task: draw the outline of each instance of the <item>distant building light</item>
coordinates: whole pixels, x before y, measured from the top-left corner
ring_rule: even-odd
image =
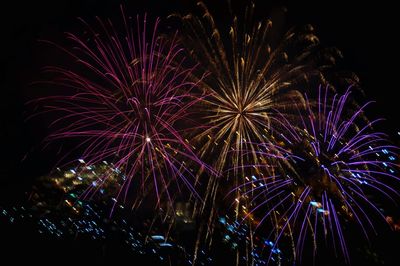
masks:
[[[220,223],[222,224],[226,224],[226,218],[224,217],[220,217],[219,220]]]
[[[152,240],[160,240],[164,241],[165,239],[163,236],[159,235],[155,235],[151,236]]]

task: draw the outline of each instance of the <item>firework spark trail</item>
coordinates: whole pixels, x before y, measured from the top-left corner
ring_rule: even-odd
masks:
[[[374,131],[372,127],[379,119],[366,123],[364,111],[370,102],[353,111],[349,98],[351,92],[350,88],[342,95],[336,94],[329,98],[328,86],[324,92],[320,87],[316,105],[307,99],[306,111],[298,127],[284,120],[280,120],[288,130],[284,137],[289,141],[275,149],[281,156],[271,153],[271,143],[261,144],[266,157],[272,157],[283,161],[276,168],[278,173],[270,178],[255,178],[235,189],[242,190],[247,186],[247,191],[241,195],[250,196],[251,203],[250,212],[243,216],[243,221],[250,215],[258,213],[262,216],[257,228],[277,210],[284,211],[269,237],[276,233],[274,248],[278,245],[281,237],[289,230],[294,240],[296,248],[293,255],[300,263],[307,231],[311,233],[313,241],[315,258],[318,232],[323,232],[324,238],[332,240],[335,253],[341,253],[347,263],[351,262],[342,224],[348,220],[352,221],[359,226],[361,232],[369,242],[369,231],[377,233],[371,212],[385,219],[378,205],[388,200],[397,205],[394,197],[398,198],[399,194],[394,187],[400,179],[397,175],[389,173],[398,165],[389,159],[379,155],[380,153],[388,155],[397,155],[398,147],[390,144],[385,134]],[[372,200],[370,194],[382,197],[383,201]],[[275,205],[271,207],[265,203],[273,201]],[[276,184],[282,184],[278,190]],[[266,183],[261,187],[260,182]]]
[[[269,134],[271,123],[270,117],[276,108],[282,112],[291,109],[293,101],[304,101],[296,86],[312,76],[320,77],[321,73],[315,68],[310,66],[311,56],[309,51],[317,45],[319,39],[310,31],[298,33],[290,31],[286,34],[280,44],[273,50],[270,46],[269,42],[272,26],[271,20],[255,21],[253,15],[255,6],[251,5],[246,8],[244,20],[240,23],[238,18],[234,17],[228,34],[230,41],[225,41],[221,36],[225,34],[219,30],[212,15],[203,2],[197,3],[203,12],[201,17],[192,14],[182,17],[183,26],[188,33],[186,43],[190,44],[191,55],[210,73],[202,82],[202,86],[211,96],[204,98],[202,110],[206,120],[211,121],[208,129],[199,133],[195,139],[201,142],[205,142],[200,151],[202,158],[211,154],[219,155],[213,165],[217,171],[222,172],[228,167],[243,164],[241,151],[246,150],[256,151],[256,147],[250,143],[264,141]],[[289,46],[302,42],[303,50],[288,60]],[[248,159],[257,161],[255,154],[248,154]],[[232,149],[234,154],[229,155]]]
[[[287,119],[292,119],[291,114],[297,116],[293,108],[293,101],[298,106],[305,101],[299,89],[303,90],[311,80],[318,80],[318,83],[325,83],[324,78],[315,57],[319,42],[311,27],[299,32],[293,29],[286,33],[276,47],[271,47],[272,21],[268,20],[257,21],[254,16],[255,4],[247,5],[243,16],[232,15],[232,20],[226,31],[219,28],[212,14],[203,2],[197,2],[201,15],[190,14],[183,16],[177,15],[182,23],[184,35],[182,39],[191,56],[203,71],[198,72],[202,78],[205,71],[209,74],[199,83],[207,96],[199,105],[199,114],[204,122],[193,139],[199,148],[199,156],[214,167],[218,175],[210,177],[204,195],[204,202],[199,209],[203,217],[208,205],[214,206],[221,189],[221,176],[237,186],[241,184],[245,175],[244,164],[259,164],[258,143],[271,141],[277,124],[274,118],[276,111],[286,114]],[[206,228],[208,237],[212,235],[213,219],[217,214],[211,213]],[[212,208],[211,212],[217,212]]]
[[[105,21],[97,18],[98,26],[94,28],[81,19],[87,31],[84,37],[67,32],[67,39],[73,43],[74,49],[60,48],[75,60],[76,68],[58,67],[48,67],[46,70],[57,77],[47,83],[53,86],[69,88],[70,95],[45,97],[37,101],[45,105],[45,112],[55,112],[60,116],[51,123],[50,127],[59,127],[49,136],[50,141],[77,138],[82,142],[77,145],[77,149],[85,148],[81,157],[90,165],[105,160],[112,161],[116,168],[123,169],[126,180],[118,194],[116,199],[126,201],[132,188],[137,192],[133,207],[139,204],[146,195],[154,195],[157,207],[164,201],[170,202],[176,197],[176,193],[185,190],[199,199],[195,187],[197,181],[190,168],[194,165],[202,169],[209,169],[198,157],[183,135],[187,129],[193,106],[203,97],[193,92],[199,81],[194,82],[189,79],[196,66],[186,67],[186,60],[175,36],[168,40],[164,38],[158,33],[159,19],[150,28],[146,15],[142,18],[137,16],[136,21],[126,16],[122,8],[123,30],[118,30],[109,20]],[[98,188],[89,187],[86,192],[87,196],[95,192]]]

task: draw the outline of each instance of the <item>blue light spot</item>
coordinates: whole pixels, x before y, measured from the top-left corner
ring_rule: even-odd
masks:
[[[226,218],[224,217],[220,217],[219,220],[220,223],[222,224],[226,224]]]

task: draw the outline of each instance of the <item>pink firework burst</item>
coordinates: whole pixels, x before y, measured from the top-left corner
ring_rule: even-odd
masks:
[[[111,21],[98,19],[98,24],[95,28],[81,20],[87,31],[83,37],[67,32],[67,39],[73,43],[73,49],[62,49],[75,60],[73,70],[66,67],[48,67],[47,70],[56,75],[49,83],[58,87],[68,88],[71,94],[43,98],[39,100],[46,105],[46,112],[55,111],[58,115],[51,125],[57,129],[48,137],[50,141],[72,138],[78,138],[80,142],[77,148],[83,150],[81,157],[91,165],[105,160],[111,161],[117,170],[123,172],[125,177],[115,201],[131,201],[134,207],[140,206],[144,199],[158,207],[165,203],[171,203],[182,191],[189,195],[198,196],[195,189],[196,179],[190,167],[206,167],[193,151],[193,147],[184,136],[192,124],[189,118],[192,106],[201,99],[200,95],[196,96],[193,92],[198,84],[189,80],[195,66],[186,67],[185,59],[175,37],[168,39],[164,38],[158,33],[159,19],[150,28],[146,15],[142,18],[138,15],[134,21],[122,11],[123,29],[118,31]],[[87,189],[83,196],[93,195],[107,179],[107,174]]]

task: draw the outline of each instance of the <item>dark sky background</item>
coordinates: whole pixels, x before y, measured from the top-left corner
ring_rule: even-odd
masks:
[[[26,107],[26,102],[42,93],[40,86],[30,84],[42,78],[41,67],[62,63],[63,57],[61,52],[38,41],[42,39],[62,43],[66,31],[77,33],[83,32],[77,20],[77,16],[91,22],[95,16],[106,17],[119,21],[120,14],[119,5],[123,2],[127,14],[133,15],[147,13],[152,17],[160,16],[164,17],[175,11],[187,12],[190,0],[132,0],[128,1],[82,0],[48,0],[26,1],[16,0],[1,4],[0,28],[1,44],[0,55],[1,59],[0,88],[0,204],[16,202],[22,199],[36,178],[49,172],[56,162],[56,148],[42,149],[41,143],[48,132],[46,121],[39,119],[24,122],[33,109]],[[347,0],[307,1],[286,1],[258,0],[257,5],[258,16],[267,17],[273,14],[283,6],[287,7],[286,27],[312,24],[323,46],[335,46],[343,52],[344,58],[341,64],[342,70],[353,71],[360,77],[362,87],[366,93],[366,99],[377,100],[370,113],[374,117],[385,117],[384,129],[393,136],[398,130],[398,116],[399,110],[398,89],[399,65],[400,59],[398,31],[398,8],[383,1],[351,1]],[[227,14],[224,0],[213,0],[209,6],[211,10],[216,9],[214,14]]]
[[[40,87],[30,84],[42,77],[41,68],[50,64],[57,64],[61,59],[61,52],[39,42],[40,38],[62,43],[64,31],[81,32],[81,27],[76,18],[81,17],[91,22],[95,15],[119,20],[119,4],[123,3],[128,14],[142,14],[147,11],[152,17],[159,16],[164,17],[174,11],[188,11],[189,0],[106,1],[92,0],[61,0],[55,1],[40,0],[36,1],[13,1],[6,4],[2,3],[1,30],[2,42],[1,56],[0,141],[1,146],[0,177],[1,199],[9,199],[18,196],[31,182],[36,177],[47,173],[55,162],[54,149],[41,150],[41,143],[47,133],[47,126],[45,122],[37,119],[33,121],[23,122],[32,109],[25,108],[25,103],[36,95],[40,95]],[[343,52],[344,58],[342,65],[343,70],[354,71],[360,78],[368,99],[377,100],[372,112],[374,116],[387,118],[386,127],[390,134],[397,130],[398,94],[397,81],[398,77],[399,49],[397,8],[383,2],[363,1],[340,1],[257,1],[257,14],[269,16],[282,6],[287,7],[286,26],[296,26],[310,23],[315,27],[316,32],[324,46],[335,46]],[[210,4],[209,8],[226,15],[225,1],[217,1],[221,4]]]

